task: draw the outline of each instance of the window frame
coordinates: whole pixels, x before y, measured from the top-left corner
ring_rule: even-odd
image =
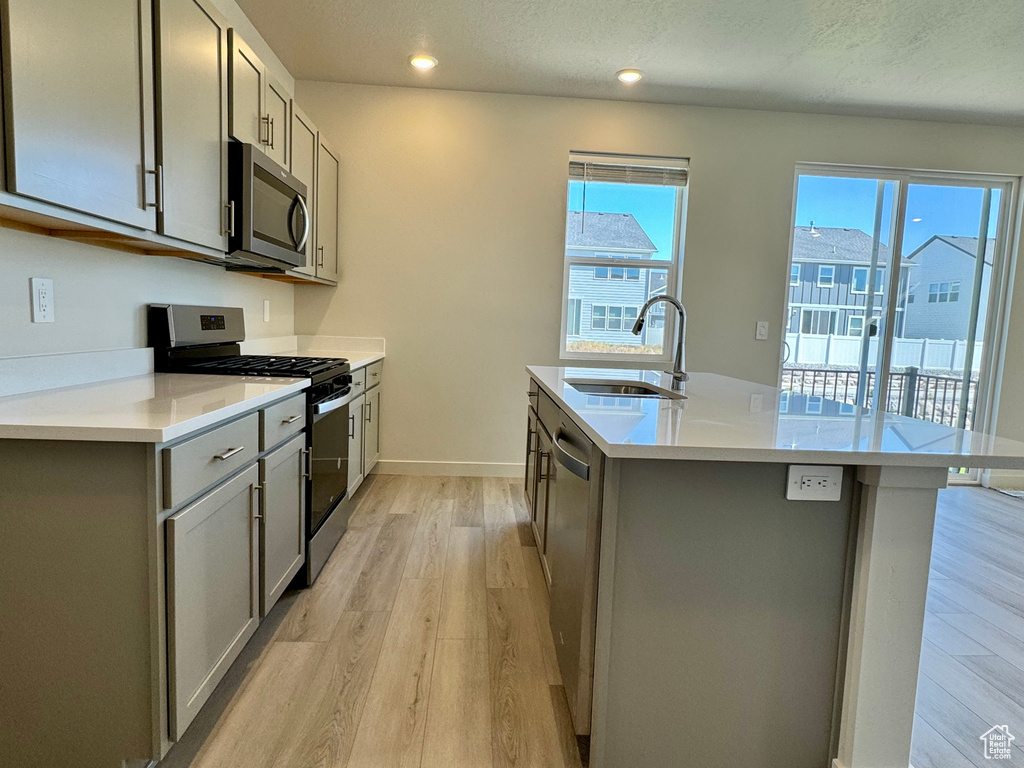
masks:
[[[632,353],[588,352],[571,351],[567,348],[568,308],[568,293],[572,267],[605,267],[609,269],[607,281],[632,285],[645,282],[642,270],[666,271],[666,286],[661,292],[681,298],[681,290],[689,184],[675,187],[675,202],[673,216],[674,237],[669,258],[646,258],[635,253],[614,253],[610,250],[599,251],[600,256],[578,256],[565,254],[564,229],[562,251],[563,271],[562,303],[559,348],[559,359],[600,361],[614,367],[627,367],[637,369],[659,369],[672,361],[677,312],[665,312],[664,342],[661,355]],[[590,153],[572,152],[569,158],[574,159],[582,155],[601,158],[600,162],[634,166],[652,165],[661,166],[688,167],[688,158],[663,158],[647,156],[601,155]],[[611,278],[611,268],[623,268],[623,278]],[[606,317],[604,329],[593,329],[591,313],[591,330],[615,333],[622,331],[608,331]],[[639,270],[637,279],[627,277],[628,270]],[[566,164],[566,202],[570,183]],[[632,309],[636,305],[616,305]],[[563,210],[563,218],[569,207],[565,204]],[[632,323],[623,331],[629,333]]]
[[[808,395],[806,399],[804,413],[807,415],[821,415],[823,411],[824,396],[820,396]],[[815,409],[810,408],[813,402],[815,406]]]
[[[836,284],[835,279],[835,265],[823,264],[819,264],[815,281],[817,288],[834,288]],[[826,283],[822,281],[822,271],[826,269],[830,271],[830,275],[829,282]]]
[[[802,271],[802,264],[795,262],[791,263],[790,272],[790,278],[789,287],[798,287],[801,285]]]
[[[850,293],[854,295],[867,295],[869,291],[870,267],[864,266],[852,266],[850,285]],[[874,291],[876,295],[884,294],[886,266],[879,266],[877,270],[880,279],[876,280]],[[864,286],[863,290],[856,289],[857,273],[864,273]]]

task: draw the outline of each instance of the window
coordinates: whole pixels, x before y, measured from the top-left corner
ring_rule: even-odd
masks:
[[[829,288],[834,287],[835,267],[831,265],[820,265],[818,269],[817,286],[825,288]]]
[[[789,286],[799,286],[801,281],[801,268],[800,264],[794,264],[791,266]]]
[[[928,303],[940,303],[955,302],[959,301],[960,285],[960,281],[954,282],[930,283],[929,292]]]
[[[824,335],[835,333],[837,310],[816,310],[802,309],[800,333]]]
[[[850,416],[856,414],[856,406],[853,404],[844,402],[839,405],[839,415]]]
[[[580,336],[582,308],[582,301],[577,298],[570,298],[568,303],[567,322],[567,335],[572,336]]]
[[[868,293],[869,273],[870,271],[868,267],[854,267],[851,282],[851,293],[858,294],[864,294]],[[877,276],[874,288],[874,292],[878,294],[883,292],[885,283],[885,269],[880,266],[877,270]]]
[[[823,397],[817,396],[807,396],[805,413],[811,415],[817,415],[822,413],[823,407]]]
[[[656,305],[640,335],[630,333],[642,304],[652,296],[665,293],[678,296],[681,285],[681,249],[683,213],[686,199],[687,161],[680,159],[571,154],[569,160],[563,290],[563,333],[560,356],[564,359],[603,359],[634,360],[641,355],[650,362],[668,362],[672,354],[676,317]]]
[[[779,412],[780,414],[789,412],[790,396],[791,393],[788,391],[784,391],[780,393],[779,406]]]
[[[862,314],[848,317],[847,335],[861,337],[864,332],[865,317]],[[880,319],[880,316],[874,315],[871,321],[876,321]]]
[[[610,305],[593,305],[591,313],[591,330],[624,331],[631,333],[633,325],[638,317],[639,307],[634,306],[630,307]]]

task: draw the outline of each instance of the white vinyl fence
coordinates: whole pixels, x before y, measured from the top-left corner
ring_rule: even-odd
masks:
[[[784,363],[789,366],[811,365],[853,367],[859,366],[862,338],[849,336],[786,333],[788,356]],[[911,366],[926,370],[962,370],[964,365],[967,342],[962,340],[911,339],[897,338],[894,342],[892,365],[894,370]],[[979,371],[983,346],[982,342],[976,342],[972,365],[972,371]],[[876,336],[870,340],[869,361],[877,360],[877,345],[879,340]]]

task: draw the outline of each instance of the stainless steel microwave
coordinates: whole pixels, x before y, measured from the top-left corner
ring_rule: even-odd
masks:
[[[308,189],[302,182],[251,144],[232,142],[229,147],[229,250],[233,261],[246,261],[258,267],[274,271],[285,270],[305,264],[305,247],[311,232],[311,219],[306,200]]]

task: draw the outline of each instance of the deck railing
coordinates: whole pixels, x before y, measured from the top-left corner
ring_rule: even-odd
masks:
[[[916,367],[907,367],[904,371],[891,373],[884,399],[885,407],[888,411],[951,426],[958,426],[963,380],[957,377],[922,374]],[[781,388],[806,395],[819,396],[845,403],[856,404],[860,372],[854,371],[784,367]],[[978,382],[972,379],[968,393],[966,428],[971,429]],[[866,376],[867,393],[874,394],[876,374],[869,372]]]

